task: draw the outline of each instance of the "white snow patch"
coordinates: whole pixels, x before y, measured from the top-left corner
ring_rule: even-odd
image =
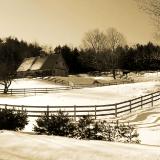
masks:
[[[19,133],[15,132],[11,132],[11,135],[5,134],[7,135],[0,135],[0,159],[14,159],[23,160],[27,159],[38,160],[50,159],[63,160],[115,160],[153,160],[159,160],[160,154],[160,147],[153,146],[139,145],[131,144],[113,143],[102,141],[96,141],[78,140],[70,138],[58,137],[54,136],[38,135],[32,135]]]

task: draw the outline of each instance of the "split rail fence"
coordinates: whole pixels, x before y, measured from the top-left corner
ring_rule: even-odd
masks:
[[[36,95],[42,93],[42,94],[45,93],[52,93],[56,91],[63,90],[68,90],[73,88],[69,86],[63,86],[65,87],[61,87],[47,88],[14,88],[8,89],[8,90],[7,94],[14,95],[25,95],[23,96],[31,94]],[[3,94],[3,89],[0,89],[0,94]]]
[[[116,85],[128,83],[133,83],[133,81],[123,81],[119,82],[101,83],[89,84],[91,85],[82,84],[71,86],[56,87],[52,88],[9,88],[7,94],[14,95],[22,95],[24,96],[32,94],[33,95],[42,94],[49,93],[53,93],[57,91],[63,90],[78,89],[86,87],[99,87],[103,86]],[[3,94],[4,89],[0,89],[0,94]]]
[[[63,111],[69,114],[68,115],[68,116],[74,118],[75,121],[78,117],[81,117],[85,115],[89,115],[97,119],[108,116],[117,117],[123,114],[125,114],[133,112],[138,109],[141,109],[145,107],[153,107],[153,106],[160,98],[160,91],[158,91],[153,93],[152,93],[136,98],[118,103],[113,104],[101,105],[96,105],[80,106],[74,105],[76,106],[34,106],[18,105],[0,104],[0,109],[5,108],[10,109],[14,108],[16,110],[25,110],[27,113],[29,117],[40,117],[44,115],[45,112],[49,118],[50,115],[51,117],[51,114],[55,113],[59,110]]]

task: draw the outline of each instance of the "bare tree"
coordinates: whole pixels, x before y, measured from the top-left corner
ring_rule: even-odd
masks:
[[[149,15],[151,19],[153,24],[156,28],[154,36],[155,40],[158,41],[160,40],[160,0],[134,0],[138,5],[140,9],[144,11]]]
[[[14,71],[9,67],[5,64],[2,64],[1,62],[0,69],[0,85],[3,85],[4,86],[4,90],[3,93],[7,94],[9,88],[12,82],[15,77],[16,76],[15,71]]]
[[[6,94],[8,92],[8,88],[9,88],[12,82],[16,75],[16,63],[15,58],[13,52],[11,52],[9,48],[5,42],[1,42],[0,45],[0,85],[3,85],[4,87],[4,93]]]
[[[160,0],[135,0],[137,3],[140,9],[142,9],[151,16],[155,17],[158,21],[158,17],[160,17]]]
[[[112,70],[113,78],[116,79],[116,74],[115,70],[118,63],[118,55],[116,55],[116,49],[119,47],[123,47],[127,44],[126,41],[125,37],[119,32],[114,28],[109,28],[106,33],[107,47],[107,48],[111,50],[112,55],[111,56],[111,60]]]
[[[106,35],[102,32],[101,32],[97,29],[90,31],[86,33],[82,42],[83,48],[87,49],[91,49],[92,50],[96,53],[98,53],[103,52],[106,48]]]
[[[110,48],[112,52],[115,52],[116,48],[119,47],[124,47],[126,44],[126,40],[123,35],[114,28],[110,28],[107,30],[106,37],[107,43],[107,47],[109,50]]]

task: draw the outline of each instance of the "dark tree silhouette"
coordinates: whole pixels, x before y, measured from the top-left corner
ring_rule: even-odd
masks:
[[[36,43],[32,44],[28,44],[27,42],[21,41],[20,41],[16,38],[9,37],[7,38],[2,40],[1,38],[0,41],[0,84],[4,86],[4,93],[7,93],[10,86],[13,80],[16,76],[16,71],[19,66],[22,62],[24,58],[29,57],[37,56],[45,53],[41,47]]]
[[[13,79],[15,78],[16,72],[16,63],[15,58],[13,52],[11,52],[9,51],[7,46],[6,43],[1,43],[0,46],[0,56],[1,54],[0,59],[0,84],[4,86],[4,93],[7,93],[8,92],[8,88],[9,88],[11,84]]]
[[[111,51],[112,54],[111,57],[112,70],[113,78],[116,79],[116,72],[115,70],[117,66],[118,68],[118,58],[119,58],[117,54],[116,53],[116,49],[119,47],[124,47],[126,44],[126,40],[123,35],[114,28],[109,28],[107,31],[106,38],[107,42],[107,46]]]

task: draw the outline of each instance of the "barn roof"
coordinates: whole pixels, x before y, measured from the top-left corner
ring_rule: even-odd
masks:
[[[41,68],[45,62],[47,58],[48,57],[36,57],[36,60],[35,61],[31,66],[30,70],[37,70],[41,69]]]
[[[30,70],[30,69],[32,65],[35,61],[36,57],[31,57],[29,58],[25,58],[22,63],[17,70],[17,72],[27,71]]]
[[[67,68],[64,61],[62,56],[59,54],[52,54],[52,55],[40,57],[41,56],[37,57],[25,58],[24,60],[17,70],[17,72],[31,71],[40,70],[46,70],[55,68],[64,69],[64,66],[66,70]],[[57,62],[62,61],[64,62],[62,66]]]
[[[49,55],[49,56],[44,63],[41,69],[43,70],[55,68],[57,67],[57,62],[59,61],[60,55],[56,54],[51,54],[53,55]]]

